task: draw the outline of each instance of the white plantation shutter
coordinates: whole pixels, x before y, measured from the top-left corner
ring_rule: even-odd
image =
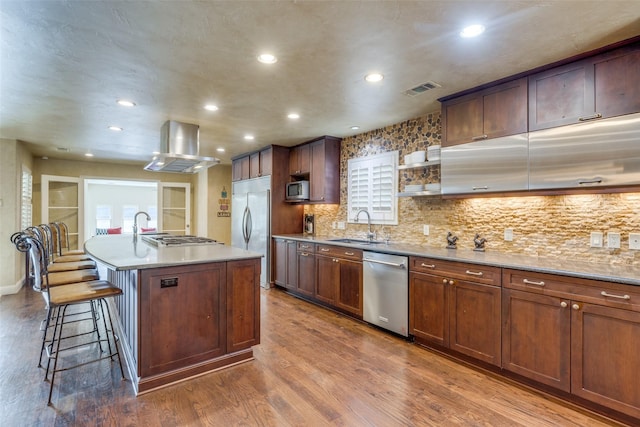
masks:
[[[23,230],[32,225],[32,176],[31,171],[23,167],[22,173],[21,192],[21,228]]]
[[[397,224],[397,177],[396,166],[398,162],[398,152],[394,151],[376,155],[348,160],[348,222],[354,222],[355,214],[361,209],[366,209],[371,216],[372,223],[379,224]]]

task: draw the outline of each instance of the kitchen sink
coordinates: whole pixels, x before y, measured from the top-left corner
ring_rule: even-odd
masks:
[[[371,241],[362,239],[342,238],[337,238],[335,239],[328,239],[328,241],[343,243],[355,244],[364,245],[369,245],[382,244],[385,242],[379,241]]]

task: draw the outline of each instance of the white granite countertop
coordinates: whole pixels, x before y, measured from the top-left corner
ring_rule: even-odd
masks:
[[[410,256],[419,256],[454,261],[465,262],[507,268],[554,274],[640,286],[640,266],[588,263],[549,257],[536,257],[524,255],[502,253],[493,251],[481,252],[465,249],[450,249],[398,243],[360,244],[339,242],[332,239],[340,239],[340,237],[325,236],[315,236],[303,234],[292,234],[290,235],[274,235],[273,238],[283,238],[294,240],[358,248],[362,250]]]
[[[221,244],[210,244],[157,247],[142,240],[140,235],[135,243],[132,235],[103,235],[93,237],[85,242],[84,249],[90,256],[116,270],[144,269],[192,264],[250,259],[263,257],[260,253],[253,252]]]

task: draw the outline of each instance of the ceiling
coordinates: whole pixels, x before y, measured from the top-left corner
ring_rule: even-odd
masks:
[[[95,156],[89,161],[148,162],[159,146],[161,124],[170,119],[200,125],[200,155],[217,157],[227,164],[233,156],[271,144],[291,146],[322,135],[343,137],[383,127],[441,109],[437,98],[588,51],[640,34],[640,0],[614,1],[240,1],[14,1],[0,0],[0,138],[22,140],[35,156],[82,160],[87,151]],[[482,23],[487,31],[475,39],[462,39],[458,34],[463,25]],[[430,80],[442,86],[411,98],[403,92]],[[279,57],[273,66],[257,62],[257,54],[268,51]],[[363,76],[372,71],[383,73],[384,79],[376,84],[366,83]],[[137,106],[127,109],[116,104],[116,99],[131,99]],[[220,108],[212,113],[202,108],[209,102]],[[301,115],[297,121],[286,118],[291,111]],[[124,128],[120,133],[108,129],[111,124]],[[245,141],[244,134],[254,135],[254,141]]]

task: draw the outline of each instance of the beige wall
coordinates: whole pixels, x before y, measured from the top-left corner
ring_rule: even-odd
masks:
[[[2,152],[0,159],[0,288],[0,295],[16,292],[20,287],[20,283],[24,274],[24,256],[16,250],[15,246],[10,242],[10,238],[13,233],[19,230],[20,226],[21,182],[22,167],[25,166],[33,171],[32,159],[30,154],[24,149],[20,143],[14,140],[0,139],[0,148]]]
[[[208,215],[208,225],[207,236],[230,246],[231,242],[231,217],[221,216],[226,212],[230,213],[231,189],[231,165],[218,165],[208,169],[208,205],[207,209]],[[226,198],[223,197],[223,192],[226,192]],[[225,210],[225,205],[228,210]]]
[[[640,193],[621,194],[503,197],[445,200],[439,197],[399,197],[399,224],[395,226],[373,226],[379,237],[389,235],[392,240],[427,246],[442,247],[446,246],[446,235],[449,230],[459,237],[458,248],[473,249],[473,237],[478,233],[488,239],[487,250],[547,257],[552,257],[600,263],[612,263],[640,265],[640,251],[628,249],[628,236],[630,232],[640,233]],[[304,211],[316,214],[316,230],[318,234],[355,237],[365,236],[366,225],[346,223],[346,230],[332,230],[332,221],[346,221],[346,163],[348,159],[386,151],[399,150],[399,158],[415,150],[440,143],[440,113],[435,113],[420,118],[344,139],[342,144],[341,165],[341,205],[308,205]],[[592,248],[588,245],[591,231],[622,233],[621,249]],[[424,173],[401,171],[399,188],[412,181],[423,182],[439,181],[439,166]],[[509,242],[503,240],[504,228],[513,228],[514,240]],[[430,225],[430,236],[423,236],[423,225]]]

